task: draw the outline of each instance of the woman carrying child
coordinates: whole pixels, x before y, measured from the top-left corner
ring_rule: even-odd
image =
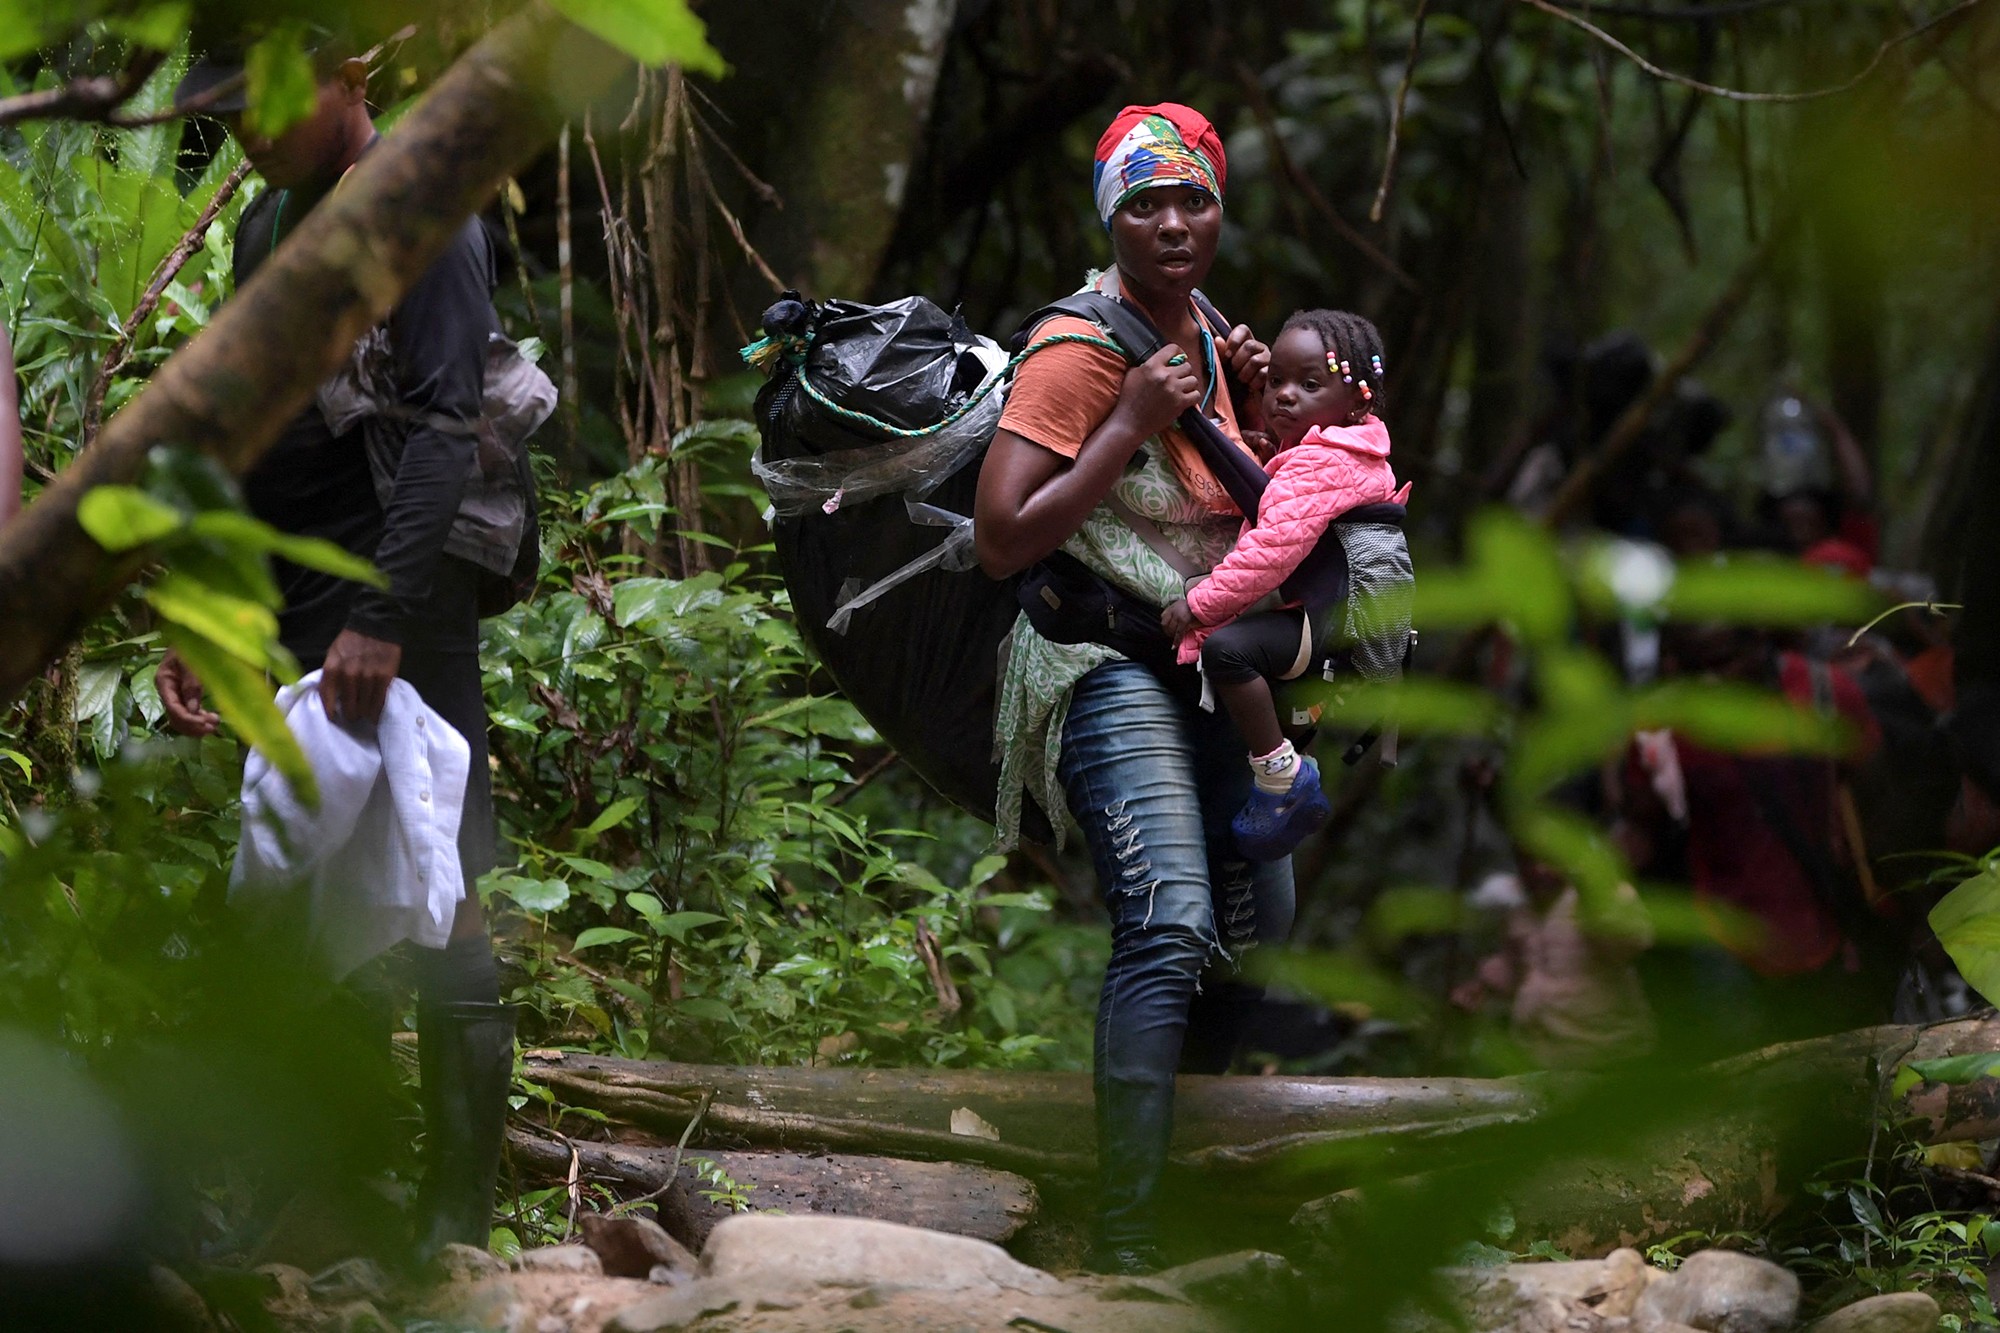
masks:
[[[1372,322],[1351,313],[1310,309],[1290,317],[1274,345],[1261,408],[1277,450],[1265,469],[1271,478],[1253,523],[1246,525],[1229,555],[1162,612],[1162,626],[1181,642],[1180,662],[1201,662],[1202,670],[1248,748],[1254,790],[1232,823],[1243,853],[1255,861],[1275,861],[1286,856],[1330,814],[1314,759],[1298,755],[1282,730],[1271,683],[1296,679],[1337,649],[1346,621],[1344,601],[1252,612],[1297,571],[1339,516],[1363,506],[1405,500],[1389,463],[1389,433],[1377,414],[1385,376],[1381,339]]]
[[[1283,939],[1294,913],[1288,863],[1252,864],[1238,852],[1229,822],[1251,789],[1239,740],[1224,717],[1196,709],[1148,669],[1099,644],[1053,644],[1021,619],[1010,640],[997,698],[995,736],[1002,763],[998,819],[1003,847],[1017,836],[1023,796],[1033,797],[1059,829],[1065,805],[1084,832],[1112,923],[1112,948],[1098,1008],[1094,1060],[1100,1188],[1095,1267],[1137,1273],[1160,1266],[1155,1206],[1172,1127],[1174,1085],[1194,1007],[1217,1011],[1243,992],[1204,970],[1228,971],[1234,956],[1257,941]],[[1108,348],[1075,341],[1049,347],[1022,363],[982,470],[974,520],[979,563],[995,578],[1015,574],[1061,548],[1122,592],[1160,608],[1182,596],[1182,577],[1119,513],[1140,516],[1196,568],[1210,569],[1227,554],[1243,516],[1175,421],[1196,407],[1239,449],[1242,439],[1223,374],[1260,388],[1268,353],[1244,327],[1211,327],[1192,299],[1214,260],[1219,239],[1226,167],[1219,135],[1197,111],[1172,104],[1121,111],[1098,145],[1094,189],[1116,264],[1091,285],[1143,310],[1168,345],[1136,368]],[[1089,321],[1058,317],[1037,328],[1037,339],[1065,332],[1103,336]],[[1205,1063],[1211,1073],[1224,1069],[1231,1044],[1224,1039]]]

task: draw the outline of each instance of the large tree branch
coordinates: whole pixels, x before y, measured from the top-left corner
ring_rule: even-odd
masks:
[[[143,390],[13,524],[0,531],[0,700],[12,698],[143,567],[145,552],[110,557],[78,526],[77,502],[93,486],[137,481],[152,447],[169,443],[197,450],[239,475],[255,461],[364,331],[382,318],[500,184],[553,137],[566,117],[630,68],[626,58],[536,4],[497,28],[463,57],[333,195],[316,208],[202,335],[168,359]]]

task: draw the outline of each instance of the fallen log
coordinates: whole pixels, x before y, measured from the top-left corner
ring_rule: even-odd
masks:
[[[1897,1124],[1924,1142],[1979,1141],[2000,1135],[2000,1082],[1988,1077],[1959,1085],[1923,1084],[1901,1096],[1893,1095],[1893,1074],[1906,1063],[2000,1050],[2000,1020],[1989,1016],[1923,1028],[1887,1026],[1778,1045],[1632,1089],[1622,1113],[1638,1112],[1627,1133],[1615,1108],[1594,1126],[1587,1087],[1569,1109],[1549,1112],[1550,1126],[1523,1125],[1511,1141],[1501,1135],[1427,1179],[1401,1185],[1447,1193],[1473,1207],[1506,1214],[1516,1229],[1510,1244],[1544,1238],[1571,1255],[1595,1257],[1623,1247],[1639,1248],[1683,1233],[1759,1232],[1793,1204],[1801,1184],[1832,1163],[1859,1159],[1883,1146],[1882,1128]],[[1331,1254],[1344,1248],[1348,1225],[1368,1225],[1367,1186],[1309,1202],[1295,1214],[1293,1225]],[[1665,1104],[1649,1116],[1636,1101],[1650,1090]],[[1508,1173],[1507,1154],[1538,1165]]]
[[[2000,1049],[2000,1019],[1988,1017],[1925,1028],[1881,1027],[1780,1045],[1678,1075],[1540,1076],[1505,1079],[1182,1078],[1172,1152],[1177,1192],[1192,1211],[1285,1216],[1315,1197],[1426,1172],[1483,1172],[1481,1187],[1509,1204],[1523,1236],[1548,1236],[1574,1254],[1597,1253],[1690,1230],[1752,1229],[1776,1216],[1808,1173],[1844,1154],[1864,1152],[1879,1116],[1912,1120],[1930,1142],[2000,1137],[2000,1083],[1988,1078],[1954,1088],[1925,1085],[1890,1098],[1888,1074],[1905,1062]],[[713,1098],[701,1130],[706,1140],[796,1150],[818,1149],[999,1167],[1071,1195],[1087,1181],[1095,1158],[1091,1092],[1085,1075],[956,1071],[716,1067],[533,1052],[524,1073],[568,1104],[588,1106],[651,1135],[678,1136],[705,1095]],[[952,1112],[968,1108],[999,1133],[998,1140],[952,1132]],[[1601,1099],[1622,1086],[1638,1100],[1630,1111],[1630,1132]]]
[[[677,1176],[672,1176],[677,1151],[671,1146],[557,1140],[519,1129],[509,1129],[508,1152],[517,1172],[551,1181],[566,1181],[573,1164],[579,1180],[612,1183],[623,1199],[656,1195],[659,1221],[676,1240],[698,1252],[713,1227],[737,1211],[728,1201],[704,1198],[698,1160],[709,1160],[746,1195],[748,1208],[867,1218],[902,1223],[1004,1244],[1035,1216],[1040,1202],[1034,1185],[1018,1175],[965,1163],[909,1161],[875,1156],[766,1150],[702,1150],[683,1155]]]
[[[1045,1181],[1084,1178],[1094,1169],[1094,1115],[1090,1079],[1081,1073],[707,1066],[539,1051],[527,1053],[523,1074],[569,1104],[585,1106],[658,1136],[678,1136],[705,1095],[713,1094],[703,1133],[758,1146],[876,1153],[908,1158],[980,1163]],[[1242,1078],[1191,1076],[1179,1079],[1174,1144],[1176,1163],[1200,1173],[1260,1173],[1304,1152],[1365,1144],[1371,1154],[1416,1145],[1434,1136],[1525,1119],[1542,1103],[1539,1079]],[[971,1109],[1000,1135],[997,1139],[952,1132],[953,1112]]]

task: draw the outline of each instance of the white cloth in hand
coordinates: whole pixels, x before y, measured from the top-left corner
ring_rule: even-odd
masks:
[[[308,892],[312,941],[338,979],[405,938],[427,948],[444,948],[465,887],[457,844],[470,761],[468,742],[400,678],[392,683],[378,724],[350,729],[326,717],[315,672],[279,692],[276,702],[316,775],[320,799],[316,810],[306,806],[265,756],[253,750],[247,762],[242,793],[242,833],[230,883],[232,903],[301,891]]]

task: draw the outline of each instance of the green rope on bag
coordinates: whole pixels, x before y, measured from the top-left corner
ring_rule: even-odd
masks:
[[[1029,356],[1048,347],[1068,343],[1099,347],[1125,357],[1125,352],[1115,341],[1096,335],[1074,333],[1053,335],[1030,344],[1011,359],[999,372],[988,377],[968,400],[937,423],[923,428],[902,428],[835,403],[818,390],[802,372],[797,381],[813,402],[842,420],[900,439],[917,439],[944,429],[958,422],[1013,373]],[[808,349],[808,339],[794,335],[763,338],[741,349],[740,354],[748,364],[764,370],[780,356],[800,366]]]

